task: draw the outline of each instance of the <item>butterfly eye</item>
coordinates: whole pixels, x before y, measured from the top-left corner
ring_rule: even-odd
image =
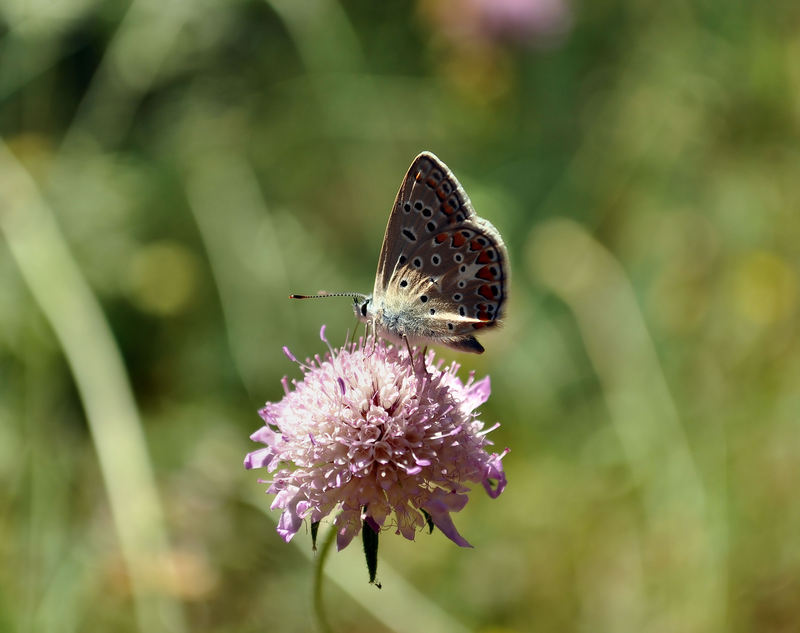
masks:
[[[369,302],[367,301],[365,301],[361,306],[361,312],[362,316],[366,317],[367,315],[367,307]]]

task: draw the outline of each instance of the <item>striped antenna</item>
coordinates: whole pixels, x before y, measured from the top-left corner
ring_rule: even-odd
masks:
[[[366,299],[367,295],[360,293],[321,293],[314,295],[307,295],[293,294],[289,295],[289,298],[294,299],[312,299],[316,298],[339,297],[349,297],[356,298],[361,300]]]

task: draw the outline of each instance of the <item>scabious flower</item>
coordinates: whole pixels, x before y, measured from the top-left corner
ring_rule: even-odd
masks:
[[[398,533],[411,540],[428,519],[457,545],[471,547],[454,526],[450,513],[460,511],[468,501],[469,483],[480,483],[493,499],[505,489],[506,480],[501,461],[505,454],[487,453],[487,433],[500,425],[485,430],[474,410],[488,399],[491,390],[488,376],[476,382],[472,373],[465,383],[455,374],[460,366],[454,362],[442,370],[443,361],[434,362],[434,352],[427,352],[424,369],[418,353],[411,363],[407,350],[370,339],[335,349],[300,364],[304,376],[301,381],[282,379],[285,395],[280,402],[268,403],[258,412],[266,423],[250,437],[266,446],[246,455],[245,468],[265,468],[273,475],[267,492],[276,495],[271,507],[283,509],[276,531],[288,542],[308,518],[313,525],[337,510],[334,520],[338,549],[345,548],[366,524],[376,532],[392,524]],[[296,361],[287,348],[283,348],[289,359]]]
[[[558,40],[569,31],[572,23],[572,14],[568,0],[418,0],[422,15],[426,17],[444,34],[455,43],[461,42],[472,46],[482,41],[487,42],[515,41],[521,43],[544,44]]]

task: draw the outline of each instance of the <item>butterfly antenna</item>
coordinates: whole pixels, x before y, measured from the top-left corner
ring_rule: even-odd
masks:
[[[360,299],[366,299],[367,295],[360,293],[322,293],[314,295],[307,295],[293,294],[289,295],[289,298],[294,299],[312,299],[316,298],[339,297],[350,297]]]

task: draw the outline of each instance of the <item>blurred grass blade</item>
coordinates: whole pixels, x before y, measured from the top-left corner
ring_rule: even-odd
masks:
[[[32,178],[0,140],[0,230],[7,241],[11,253],[33,296],[53,329],[70,367],[85,410],[88,424],[97,452],[121,549],[130,577],[139,627],[142,632],[185,630],[181,607],[169,596],[159,591],[171,569],[164,519],[136,406],[119,350],[98,302],[69,251],[53,216]]]
[[[178,35],[193,11],[199,10],[200,5],[182,0],[133,0],[104,52],[102,60],[85,93],[63,144],[68,148],[78,133],[89,132],[95,141],[107,146],[114,146],[128,130],[141,96],[153,86],[169,57],[169,51],[175,45]]]
[[[636,487],[643,502],[646,524],[642,541],[649,585],[642,593],[651,603],[642,610],[650,619],[646,630],[679,630],[706,631],[719,630],[724,621],[725,589],[724,542],[720,542],[719,514],[700,477],[651,340],[630,285],[618,262],[578,224],[572,221],[554,220],[535,231],[528,250],[532,272],[567,303],[575,316],[589,356],[600,381],[615,430]]]
[[[286,256],[280,238],[251,168],[243,158],[231,153],[217,150],[194,160],[187,169],[186,190],[190,208],[195,219],[207,254],[220,298],[229,344],[237,370],[249,394],[257,400],[261,398],[256,387],[268,372],[269,356],[264,350],[280,349],[279,334],[265,325],[265,316],[283,313],[288,303],[288,279],[284,261]]]
[[[265,0],[280,17],[291,35],[307,70],[313,73],[330,72],[355,72],[361,70],[363,65],[363,53],[360,47],[358,37],[345,12],[336,0]]]

